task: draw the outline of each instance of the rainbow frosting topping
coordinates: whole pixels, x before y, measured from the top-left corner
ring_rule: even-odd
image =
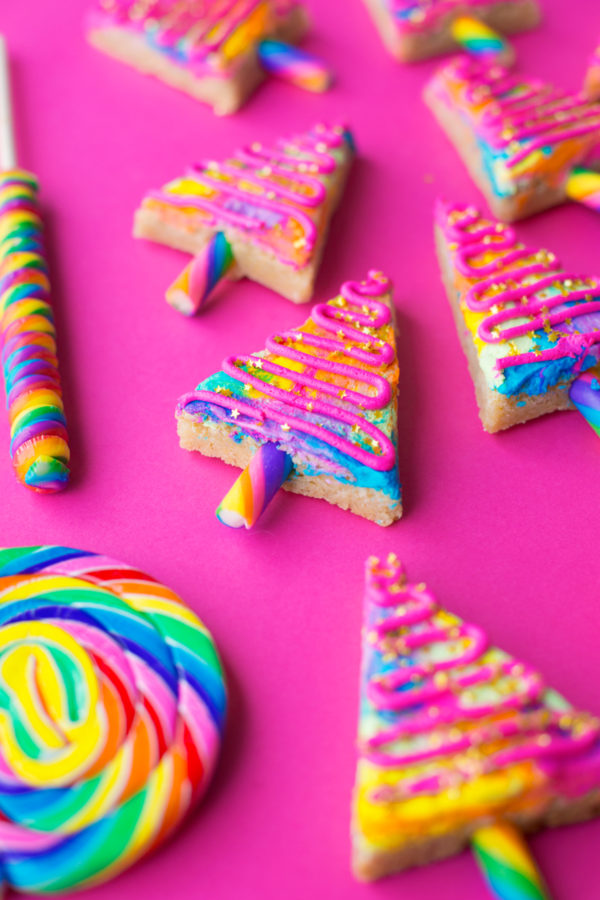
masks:
[[[419,860],[419,848],[433,839],[441,849],[444,838],[458,832],[462,839],[449,842],[446,854],[457,852],[477,829],[499,819],[529,828],[549,823],[564,805],[591,797],[598,804],[600,780],[600,721],[587,713],[577,712],[546,684],[540,673],[491,644],[482,629],[441,608],[427,586],[408,582],[403,567],[393,554],[384,561],[370,557],[366,569],[365,619],[358,745],[359,756],[354,805],[355,866],[360,874],[379,853],[398,863],[402,849],[413,850]],[[490,855],[495,850],[481,837],[480,850]],[[498,896],[538,897],[533,891]],[[511,850],[497,848],[506,861]]]
[[[213,77],[229,77],[236,72],[248,52],[253,51],[261,40],[276,33],[291,11],[300,5],[293,0],[99,0],[89,19],[89,29],[120,28],[141,37],[148,48],[158,52],[167,59],[199,76],[209,74]]]
[[[0,873],[3,884],[22,892],[45,893],[68,891],[112,877],[164,841],[202,794],[212,774],[219,749],[226,703],[222,668],[210,633],[171,590],[134,568],[99,555],[57,546],[0,549]]]
[[[295,269],[303,268],[311,262],[332,210],[331,186],[341,166],[346,166],[355,151],[352,136],[345,127],[319,124],[307,132],[289,139],[279,139],[272,148],[257,142],[236,152],[232,158],[223,162],[205,161],[190,168],[182,178],[177,178],[160,190],[152,190],[146,196],[136,218],[149,214],[155,214],[188,237],[193,232],[202,232],[207,242],[214,231],[223,231],[235,249],[236,239],[249,242],[276,258],[278,262]]]
[[[572,168],[598,156],[600,152],[600,104],[593,102],[582,93],[574,94],[554,88],[537,79],[528,79],[499,65],[493,65],[468,57],[456,57],[439,69],[427,87],[427,94],[457,115],[479,149],[482,167],[495,195],[499,197],[508,197],[545,188],[562,192]]]
[[[440,250],[452,275],[453,284],[465,322],[477,350],[479,362],[489,388],[507,395],[538,395],[557,385],[565,388],[582,372],[596,364],[600,356],[600,278],[579,276],[564,270],[552,252],[528,248],[519,241],[513,228],[481,215],[476,209],[438,201],[435,218]]]
[[[345,282],[336,298],[315,306],[310,317],[301,327],[271,335],[263,351],[249,355],[231,356],[224,361],[222,370],[199,384],[196,390],[181,397],[176,410],[180,434],[190,427],[206,434],[224,430],[232,441],[241,442],[248,437],[259,445],[270,440],[292,457],[294,465],[288,480],[292,482],[299,474],[332,478],[342,483],[384,492],[391,511],[400,506],[400,489],[397,467],[397,420],[396,399],[398,376],[390,282],[383,274],[372,271],[363,282]]]

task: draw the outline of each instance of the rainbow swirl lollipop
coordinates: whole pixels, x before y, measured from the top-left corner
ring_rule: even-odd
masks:
[[[135,569],[102,556],[59,546],[0,549],[0,871],[4,883],[17,891],[43,893],[66,891],[110,878],[156,847],[177,825],[208,784],[219,750],[226,702],[223,674],[213,640],[204,626],[170,589]]]

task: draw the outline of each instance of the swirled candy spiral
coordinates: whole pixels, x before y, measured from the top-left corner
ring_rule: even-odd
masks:
[[[69,449],[56,353],[55,331],[43,237],[43,228],[39,212],[37,195],[38,189],[36,178],[26,171],[15,169],[0,173],[0,330],[2,345],[2,362],[11,436],[10,452],[18,479],[33,490],[52,493],[63,488],[69,477]]]
[[[219,749],[226,701],[222,668],[210,633],[173,592],[144,573],[103,556],[55,546],[0,550],[0,870],[4,883],[18,891],[40,893],[67,891],[112,877],[164,841],[203,792],[211,776]]]

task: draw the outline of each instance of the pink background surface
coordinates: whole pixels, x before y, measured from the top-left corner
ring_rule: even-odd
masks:
[[[218,900],[301,898],[485,898],[486,892],[470,854],[370,886],[355,885],[349,872],[349,804],[353,776],[364,557],[396,550],[416,580],[426,580],[444,604],[487,628],[498,643],[544,670],[549,680],[575,703],[600,713],[598,636],[600,443],[576,412],[557,414],[494,437],[483,433],[432,250],[431,209],[436,193],[464,202],[480,198],[419,97],[432,63],[403,69],[385,55],[360,0],[312,0],[316,29],[307,46],[334,62],[340,80],[332,92],[319,98],[273,82],[264,86],[238,116],[220,121],[201,105],[95,52],[82,39],[83,0],[4,2],[0,22],[15,58],[14,75],[21,161],[40,175],[48,225],[62,364],[74,462],[71,487],[60,497],[35,497],[14,482],[7,454],[8,428],[0,419],[0,543],[5,544],[63,543],[108,553],[146,569],[181,593],[212,629],[223,653],[230,684],[230,719],[222,765],[205,803],[172,844],[110,884],[89,892],[90,900],[200,896]],[[228,531],[217,523],[213,511],[233,480],[234,469],[178,449],[173,414],[176,398],[218,367],[225,354],[259,349],[270,330],[297,325],[306,311],[247,281],[231,287],[196,320],[188,321],[166,306],[162,293],[186,258],[166,249],[131,240],[132,212],[147,187],[158,186],[198,157],[220,157],[250,139],[267,139],[341,116],[354,127],[361,154],[332,230],[315,298],[328,299],[346,278],[360,278],[370,266],[380,267],[395,279],[401,333],[400,468],[405,490],[405,518],[387,531],[318,501],[280,495],[253,533]],[[546,0],[546,22],[539,31],[515,40],[524,69],[575,87],[600,26],[597,0]],[[596,878],[600,821],[536,836],[531,843],[557,898],[588,900]],[[599,269],[600,221],[585,209],[563,207],[518,227],[524,239],[552,247],[567,265],[585,274]]]

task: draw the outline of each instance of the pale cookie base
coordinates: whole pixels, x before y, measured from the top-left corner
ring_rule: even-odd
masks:
[[[367,843],[354,822],[352,830],[353,851],[352,858],[353,873],[360,881],[371,881],[411,867],[423,865],[458,854],[468,846],[472,835],[477,829],[493,823],[488,818],[471,821],[469,825],[446,834],[428,838],[425,834],[422,840],[407,842],[405,846],[393,851],[382,850]],[[585,821],[600,815],[600,792],[596,790],[581,798],[570,800],[555,798],[549,806],[543,810],[513,814],[505,818],[526,834],[550,827],[556,827]]]
[[[564,202],[568,198],[563,185],[558,188],[548,186],[542,178],[533,181],[527,188],[507,197],[499,197],[494,191],[483,165],[483,158],[473,133],[469,127],[464,124],[459,115],[436,96],[435,91],[428,87],[424,93],[424,99],[460,156],[473,180],[485,196],[489,207],[494,216],[504,222],[513,222],[527,217]]]
[[[403,33],[397,26],[392,15],[387,10],[383,0],[364,0],[367,6],[387,49],[400,62],[413,62],[455,51],[458,47],[451,33],[452,21],[460,15],[468,15],[481,19],[500,32],[507,35],[535,27],[540,21],[540,12],[537,0],[520,0],[520,2],[502,2],[485,7],[465,5],[438,19],[435,28],[426,31]]]
[[[271,251],[256,246],[248,239],[245,233],[230,227],[222,228],[232,248],[235,261],[235,271],[229,277],[237,278],[245,276],[275,291],[294,303],[304,303],[312,299],[314,284],[333,215],[343,192],[352,161],[350,155],[345,165],[340,165],[333,176],[330,188],[331,203],[326,224],[318,237],[310,263],[299,269],[283,264]],[[165,213],[142,205],[135,213],[133,235],[137,238],[144,238],[196,255],[205,245],[214,233],[214,228],[195,225],[191,226],[189,214],[170,209]]]
[[[371,488],[357,487],[337,481],[334,477],[327,475],[303,475],[303,461],[294,458],[295,477],[287,480],[283,486],[285,490],[323,500],[384,526],[390,525],[402,517],[402,508],[401,503],[391,510],[389,497]],[[196,422],[193,418],[184,416],[178,419],[177,428],[181,447],[188,450],[197,451],[206,456],[219,458],[229,464],[242,469],[246,467],[259,446],[252,438],[244,437],[239,443],[230,437],[230,427],[223,423],[211,428],[210,423]]]
[[[152,75],[172,86],[213,107],[215,114],[219,116],[229,115],[237,111],[265,77],[254,47],[237,60],[234,74],[228,77],[218,77],[206,75],[195,76],[192,71],[172,61],[166,56],[148,45],[142,36],[125,28],[113,27],[91,29],[87,35],[89,42],[98,49],[146,74]],[[308,19],[304,10],[300,6],[291,12],[287,20],[271,37],[296,44],[308,30]]]
[[[574,408],[569,399],[568,390],[569,381],[550,389],[544,394],[531,396],[525,393],[512,396],[508,396],[490,388],[487,383],[484,373],[479,364],[479,359],[472,335],[466,326],[453,281],[453,274],[449,264],[445,238],[440,228],[436,226],[436,248],[442,276],[463,350],[467,358],[470,375],[474,383],[480,418],[486,431],[494,433],[552,412]]]

